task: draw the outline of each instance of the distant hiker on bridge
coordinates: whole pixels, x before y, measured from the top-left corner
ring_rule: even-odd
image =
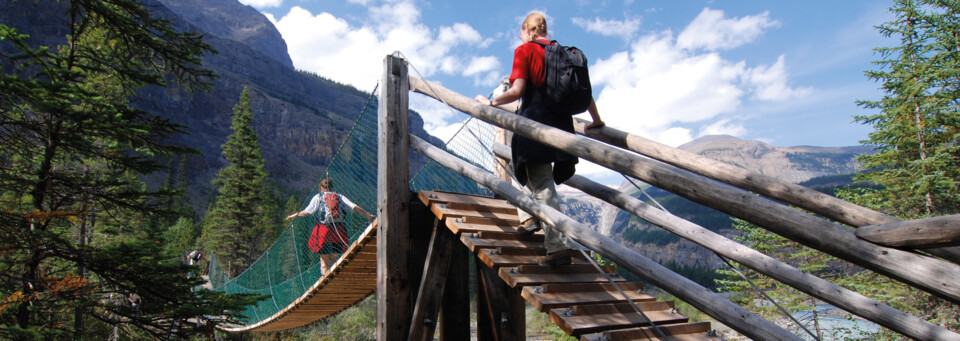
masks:
[[[323,213],[318,216],[318,221],[312,230],[308,245],[312,252],[320,254],[321,270],[325,275],[336,258],[346,250],[349,240],[345,226],[345,215],[342,208],[344,206],[372,221],[374,217],[346,197],[333,191],[333,181],[329,177],[319,182],[319,193],[313,197],[307,207],[301,211],[287,216],[286,220],[316,214],[323,207]]]
[[[604,126],[592,96],[586,69],[586,59],[578,49],[563,47],[548,39],[546,20],[543,14],[534,12],[528,15],[521,26],[520,37],[523,43],[515,49],[512,71],[509,79],[512,86],[506,92],[492,99],[479,95],[475,99],[479,102],[493,106],[506,104],[522,99],[518,115],[575,134],[572,116],[588,110],[593,122],[587,125],[587,129]],[[539,201],[560,211],[555,185],[564,182],[574,174],[577,157],[514,133],[511,141],[513,169],[517,182],[529,194]],[[560,229],[549,225],[545,226],[525,211],[519,210],[521,234],[530,234],[544,227],[547,255],[540,262],[552,266],[571,264],[573,254],[580,254],[572,249],[570,242]],[[580,76],[560,80],[556,76],[560,63],[553,62],[558,58],[573,58],[579,60],[581,66],[571,71]],[[557,90],[562,88],[574,88],[571,90]],[[566,104],[572,100],[578,104]]]

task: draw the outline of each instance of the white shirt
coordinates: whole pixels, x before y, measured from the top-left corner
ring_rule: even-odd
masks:
[[[346,197],[334,192],[321,192],[313,197],[308,205],[308,206],[303,210],[310,214],[316,214],[320,208],[324,208],[323,217],[320,222],[324,224],[328,224],[333,222],[332,214],[327,210],[325,204],[321,205],[321,201],[323,196],[328,193],[332,193],[338,196],[340,200],[340,203],[344,204],[352,211],[357,205],[351,201]],[[346,211],[341,213],[347,213]]]

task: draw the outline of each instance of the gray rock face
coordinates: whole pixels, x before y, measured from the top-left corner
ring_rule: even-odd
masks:
[[[292,62],[287,51],[287,46],[276,27],[264,16],[252,7],[242,4],[235,0],[157,0],[184,20],[208,33],[224,39],[239,42],[263,54],[288,67],[293,68]]]

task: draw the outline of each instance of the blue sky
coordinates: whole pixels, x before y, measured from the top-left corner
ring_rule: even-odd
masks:
[[[605,1],[471,1],[375,0],[325,1],[309,0],[240,0],[267,15],[284,37],[295,66],[370,92],[380,76],[383,56],[399,50],[419,75],[469,97],[489,93],[510,70],[513,50],[519,43],[520,22],[532,10],[546,14],[551,38],[583,49],[589,59],[591,78],[602,119],[610,126],[674,146],[707,134],[726,134],[781,146],[851,146],[866,138],[871,128],[854,123],[851,116],[865,113],[854,101],[880,98],[878,84],[862,75],[878,57],[872,48],[895,43],[881,37],[874,27],[892,18],[884,1],[653,1],[631,0]],[[419,95],[411,95],[411,106],[424,116],[427,131],[446,139],[461,122],[453,111]]]

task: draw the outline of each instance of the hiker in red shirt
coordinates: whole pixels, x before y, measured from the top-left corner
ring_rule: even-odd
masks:
[[[540,13],[533,12],[527,16],[521,27],[520,36],[523,43],[515,49],[512,71],[510,77],[511,86],[509,90],[491,100],[479,94],[475,99],[484,104],[494,106],[506,104],[523,99],[518,114],[524,117],[575,134],[572,117],[551,112],[546,104],[544,47],[538,44],[534,40],[549,44],[545,17]],[[560,211],[555,185],[564,182],[573,175],[578,158],[567,153],[514,133],[511,143],[514,176],[525,192],[540,202]],[[518,210],[521,223],[519,230],[522,234],[530,234],[544,227],[547,255],[541,260],[544,264],[553,266],[570,264],[572,256],[576,254],[567,238],[560,229],[549,225],[544,225],[525,211]],[[587,110],[590,114],[593,122],[587,125],[587,129],[605,126],[600,118],[596,104],[592,99]]]
[[[319,182],[319,193],[313,197],[307,207],[301,211],[287,216],[285,220],[311,215],[316,213],[323,207],[323,214],[318,217],[318,221],[311,233],[308,244],[312,252],[320,254],[321,268],[323,274],[329,273],[329,268],[334,262],[336,258],[346,250],[349,240],[345,227],[345,213],[340,209],[344,206],[372,221],[374,217],[343,195],[332,191],[333,186],[332,179],[326,178]]]

